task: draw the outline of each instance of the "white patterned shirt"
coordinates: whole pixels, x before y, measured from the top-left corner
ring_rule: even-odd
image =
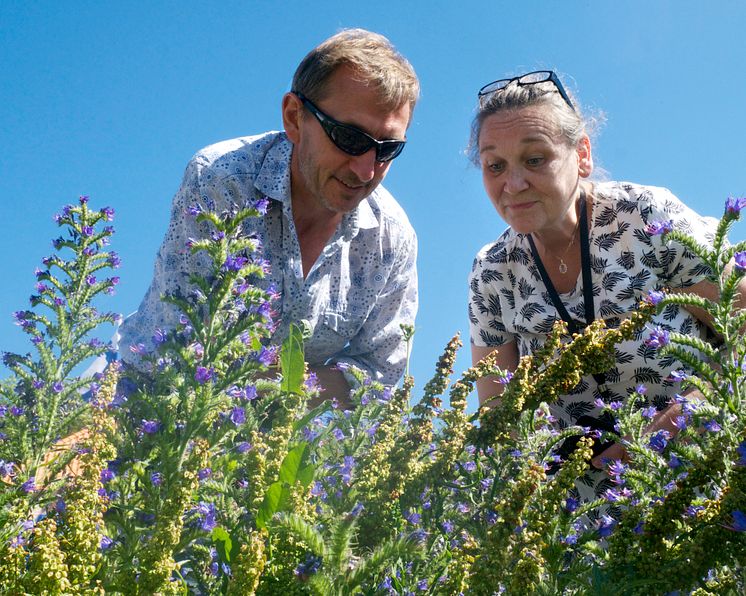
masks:
[[[169,228],[156,260],[153,280],[137,312],[125,320],[121,328],[120,350],[122,359],[137,366],[137,359],[128,348],[138,344],[153,347],[153,330],[174,328],[179,318],[175,307],[160,300],[162,295],[178,289],[188,294],[190,274],[206,272],[206,255],[199,253],[193,256],[187,248],[187,240],[204,237],[209,231],[205,224],[197,224],[187,209],[194,205],[217,212],[227,208],[232,201],[270,200],[266,215],[245,220],[244,232],[259,238],[263,258],[269,262],[269,273],[255,284],[265,290],[272,286],[281,296],[274,304],[277,326],[271,341],[279,344],[287,335],[290,324],[306,320],[314,330],[305,344],[306,359],[310,365],[345,363],[359,367],[386,384],[395,384],[404,372],[406,353],[399,324],[413,324],[417,309],[416,236],[403,209],[381,185],[344,218],[304,280],[300,247],[292,213],[290,174],[290,159],[293,146],[284,132],[271,132],[256,136],[239,138],[211,145],[197,153],[187,167],[183,182],[173,201]]]

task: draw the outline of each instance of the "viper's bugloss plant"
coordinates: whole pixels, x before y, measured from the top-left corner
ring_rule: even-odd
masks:
[[[665,234],[701,257],[720,293],[712,302],[686,293],[652,292],[620,326],[609,330],[599,320],[571,339],[558,323],[543,348],[508,374],[487,358],[450,383],[460,338],[450,340],[419,400],[413,399],[414,380],[407,374],[400,388],[385,387],[356,368],[342,365],[352,385],[349,395],[318,405],[319,387],[303,361],[303,325],[292,327],[280,348],[272,345],[275,291],[257,287],[267,265],[258,255],[258,241],[241,233],[243,220],[264,214],[267,200],[233,206],[223,213],[210,213],[197,204],[189,209],[205,233],[184,248],[202,256],[207,268],[179,293],[164,297],[182,313],[174,329],[156,329],[149,345],[132,346],[136,367],[113,366],[93,384],[70,376],[75,367],[104,348],[86,337],[97,324],[114,317],[88,310],[91,298],[115,285],[101,277],[100,268],[119,264],[115,254],[101,252],[111,230],[95,231],[112,211],[90,212],[86,203],[65,209],[57,220],[73,230],[55,245],[76,255],[71,262],[46,258],[34,307],[54,316],[20,312],[15,319],[31,337],[39,357],[5,356],[16,375],[2,384],[0,587],[7,592],[162,594],[556,594],[743,593],[746,550],[746,423],[742,414],[746,369],[746,309],[736,299],[746,271],[746,244],[727,245],[727,231],[746,204],[745,199],[729,199],[712,248],[698,245],[663,221],[652,225],[648,232]],[[669,379],[682,387],[674,405],[675,432],[647,430],[658,411],[646,399],[643,384],[624,402],[604,404],[616,424],[628,459],[606,463],[610,488],[600,500],[582,501],[574,490],[588,470],[593,440],[610,438],[578,426],[558,429],[548,406],[586,375],[604,371],[614,362],[617,343],[642,334],[647,348],[680,360],[683,368]],[[646,327],[653,312],[671,305],[697,308],[709,313],[718,343]],[[465,403],[478,378],[497,374],[506,385],[498,403],[469,417]],[[558,452],[567,441],[576,445],[560,459]],[[405,327],[401,338],[410,343],[413,330]],[[696,348],[707,360],[693,358],[688,348]],[[79,393],[92,388],[88,403]]]
[[[101,380],[74,376],[84,362],[105,352],[108,346],[91,334],[100,324],[117,322],[119,315],[101,312],[92,304],[98,295],[113,292],[120,278],[108,275],[107,271],[120,266],[119,255],[106,249],[114,230],[108,222],[113,221],[114,209],[92,210],[88,205],[88,197],[81,196],[78,205],[68,205],[54,218],[64,233],[52,242],[56,252],[42,260],[44,268],[36,269],[36,293],[30,297],[30,308],[13,313],[17,325],[29,336],[34,351],[24,354],[3,353],[3,362],[13,374],[0,385],[0,549],[3,561],[0,567],[0,589],[11,592],[36,584],[38,566],[47,567],[49,573],[57,573],[54,566],[59,565],[56,589],[62,590],[70,582],[86,582],[92,574],[90,555],[97,552],[82,547],[73,525],[60,526],[50,515],[82,504],[89,520],[95,518],[96,488],[83,487],[85,473],[80,474],[81,466],[93,471],[96,458],[110,456],[106,444],[91,445],[87,429],[95,427],[96,419],[91,406],[101,388]],[[79,477],[71,484],[66,481],[70,475]]]

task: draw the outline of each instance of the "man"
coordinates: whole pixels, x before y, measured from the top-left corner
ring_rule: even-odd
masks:
[[[362,30],[344,30],[325,41],[305,57],[294,74],[292,89],[282,100],[283,131],[225,141],[199,151],[188,165],[182,185],[174,198],[169,229],[157,257],[153,281],[137,313],[122,323],[120,347],[123,359],[136,365],[138,357],[127,347],[150,343],[155,329],[174,328],[179,314],[159,297],[178,288],[187,294],[189,273],[198,272],[204,257],[186,250],[187,240],[207,233],[187,211],[193,205],[220,211],[232,200],[269,200],[267,214],[247,221],[244,231],[258,236],[270,271],[258,285],[274,288],[281,296],[274,304],[278,325],[271,341],[278,344],[287,334],[289,325],[306,319],[314,329],[305,346],[307,360],[324,390],[321,397],[346,397],[349,391],[348,379],[340,370],[345,364],[357,366],[388,385],[396,383],[404,371],[406,353],[399,324],[413,324],[417,306],[416,236],[403,210],[380,184],[394,159],[401,151],[420,87],[414,70],[384,36]]]

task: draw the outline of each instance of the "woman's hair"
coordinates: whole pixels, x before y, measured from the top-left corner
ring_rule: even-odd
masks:
[[[471,127],[471,134],[467,152],[469,159],[476,165],[480,165],[479,152],[479,138],[483,123],[490,115],[504,111],[521,109],[531,106],[541,106],[549,112],[569,145],[575,146],[582,137],[594,131],[602,117],[587,118],[583,116],[579,104],[571,93],[565,89],[575,109],[569,106],[551,81],[522,85],[513,80],[507,86],[480,98],[479,106]]]
[[[326,40],[306,55],[297,68],[292,81],[292,91],[301,93],[313,101],[322,101],[326,93],[326,84],[330,76],[341,66],[348,65],[353,69],[357,78],[376,89],[380,94],[381,100],[385,105],[395,109],[408,103],[411,113],[419,96],[420,88],[418,78],[411,64],[398,52],[387,38],[382,35],[361,29],[345,29]]]

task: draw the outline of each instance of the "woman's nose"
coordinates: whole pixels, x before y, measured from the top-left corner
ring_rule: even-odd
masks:
[[[512,169],[507,172],[506,180],[504,190],[509,194],[514,195],[528,188],[528,183],[523,171],[519,168],[515,169]]]

